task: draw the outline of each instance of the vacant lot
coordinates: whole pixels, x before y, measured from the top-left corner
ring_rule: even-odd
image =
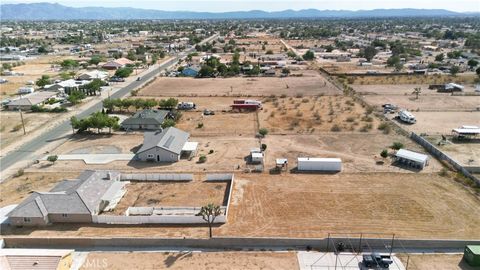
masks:
[[[469,125],[480,126],[480,111],[464,112],[421,112],[412,112],[415,116],[417,121],[416,124],[411,125],[398,121],[401,126],[410,131],[416,132],[417,134],[424,133],[431,135],[441,135],[439,134],[447,135],[452,134],[452,129],[461,127],[463,125]]]
[[[160,207],[171,206],[200,207],[212,202],[217,205],[225,205],[228,198],[228,182],[210,182],[199,180],[195,180],[190,182],[132,182],[126,186],[127,192],[113,211],[114,214],[124,214],[128,207]]]
[[[477,267],[472,267],[467,264],[463,259],[463,254],[410,254],[408,261],[408,270],[474,270],[479,268]],[[408,256],[401,254],[397,254],[397,257],[406,265]]]
[[[476,239],[480,237],[480,232],[475,228],[480,220],[479,199],[470,193],[459,184],[450,179],[441,177],[436,174],[358,173],[354,174],[318,175],[291,174],[282,176],[236,175],[230,210],[229,222],[217,230],[221,235],[236,236],[280,236],[313,237],[325,236],[329,232],[363,232],[394,233],[400,237]]]
[[[176,127],[189,132],[193,136],[198,136],[202,137],[207,136],[223,136],[227,135],[236,136],[249,136],[253,137],[255,134],[257,122],[256,123],[254,113],[242,113],[218,112],[214,115],[205,116],[200,112],[185,112]]]
[[[48,191],[55,186],[55,184],[65,179],[73,179],[79,175],[78,173],[69,171],[63,172],[25,172],[22,176],[14,177],[0,183],[0,207],[12,204],[18,204],[33,191]]]
[[[407,169],[393,166],[391,158],[385,159],[383,165],[376,164],[376,160],[380,159],[380,153],[383,149],[387,149],[393,154],[393,150],[389,147],[395,142],[401,142],[405,148],[414,151],[425,153],[425,150],[407,138],[393,133],[388,135],[380,134],[372,134],[366,135],[362,134],[340,133],[326,133],[317,135],[288,135],[284,136],[278,135],[269,135],[261,142],[267,144],[266,161],[266,169],[274,168],[276,158],[288,158],[289,162],[289,170],[296,167],[297,157],[337,157],[342,159],[343,166],[342,170],[345,172],[409,172]],[[440,171],[442,167],[435,159],[431,159],[428,166],[421,173]]]
[[[177,253],[171,252],[153,252],[143,253],[139,252],[131,253],[91,252],[88,256],[81,270],[85,270],[94,269],[98,270],[105,269],[111,270],[128,269],[172,269],[185,270],[196,269],[200,270],[217,269],[234,270],[255,269],[274,270],[278,269],[293,270],[298,269],[298,264],[295,252],[202,252],[181,252]],[[98,264],[99,261],[105,263],[104,267]],[[97,262],[97,264],[92,263]]]
[[[138,94],[140,96],[161,97],[178,96],[254,96],[285,95],[294,96],[298,94],[309,95],[317,95],[324,94],[326,95],[341,94],[337,89],[314,71],[311,71],[301,77],[271,78],[266,77],[246,78],[242,77],[230,78],[207,78],[203,79],[185,78],[172,78],[162,77],[158,78],[151,84],[142,89]]]
[[[352,100],[351,98],[340,96],[316,96],[318,97],[288,98],[264,98],[264,109],[259,112],[260,126],[268,129],[270,132],[283,134],[308,133],[331,131],[360,131],[364,132],[377,131],[377,128],[379,120],[368,110]]]
[[[2,111],[0,114],[0,138],[1,136],[0,145],[1,149],[2,149],[16,140],[23,135],[23,129],[20,114],[18,111]],[[27,113],[23,112],[23,117],[27,134],[32,132],[46,123],[54,116],[50,113]]]
[[[461,84],[473,84],[476,77],[474,74],[461,74],[456,76],[446,75],[430,75],[426,76],[422,75],[396,76],[392,75],[388,76],[357,76],[349,78],[349,83],[360,84],[389,84],[393,85],[402,84],[440,84],[453,82]]]

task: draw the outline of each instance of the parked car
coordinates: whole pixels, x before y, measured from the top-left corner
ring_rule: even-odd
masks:
[[[394,263],[393,262],[390,255],[385,255],[377,253],[373,252],[375,253],[369,254],[364,254],[363,256],[363,260],[362,262],[365,267],[372,268],[380,267],[384,269],[385,268],[389,268],[390,264]]]
[[[207,109],[206,108],[203,112],[203,115],[215,115],[215,112]]]
[[[182,102],[177,105],[177,109],[182,110],[187,110],[196,109],[196,104],[192,102]]]
[[[112,77],[108,80],[111,82],[125,82],[125,79],[120,77],[114,77],[116,76]]]

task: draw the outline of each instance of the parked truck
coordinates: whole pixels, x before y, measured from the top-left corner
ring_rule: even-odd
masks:
[[[386,255],[373,252],[375,253],[368,254],[364,254],[363,256],[363,260],[362,262],[365,267],[371,268],[375,268],[380,267],[384,269],[389,267],[393,262],[390,255]]]

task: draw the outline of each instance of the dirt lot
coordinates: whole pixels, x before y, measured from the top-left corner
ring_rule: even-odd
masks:
[[[218,233],[231,236],[286,236],[307,237],[324,236],[328,232],[363,232],[394,233],[400,237],[450,238],[473,239],[480,237],[480,233],[475,226],[480,220],[479,199],[470,193],[459,184],[449,179],[433,174],[356,173],[358,174],[317,175],[292,174],[281,176],[237,175],[230,208],[230,217],[227,224],[219,228]]]
[[[474,74],[460,74],[456,76],[444,75],[434,75],[424,76],[420,75],[402,76],[356,76],[349,80],[349,83],[356,84],[375,84],[373,85],[382,84],[389,84],[393,85],[400,84],[437,84],[448,83],[453,82],[461,84],[473,84],[476,77]]]
[[[412,131],[418,134],[423,133],[431,135],[447,135],[452,134],[452,129],[461,127],[463,125],[467,125],[480,126],[480,111],[468,112],[411,112],[415,115],[417,122],[413,125],[402,123],[404,122],[398,121],[401,126],[410,131]]]
[[[23,135],[23,131],[22,124],[19,112],[7,111],[1,111],[0,114],[0,148],[2,149]],[[52,117],[52,113],[25,113],[24,111],[23,116],[25,124],[25,127],[27,134],[33,131],[42,126],[49,121]]]
[[[261,142],[267,144],[266,161],[266,168],[270,169],[274,167],[276,158],[288,158],[289,162],[289,169],[296,167],[296,161],[298,156],[311,157],[337,157],[342,159],[343,165],[342,172],[410,172],[405,168],[394,166],[391,159],[385,159],[383,165],[377,165],[376,160],[380,158],[380,153],[383,149],[387,149],[392,153],[394,151],[388,148],[395,142],[399,142],[403,143],[405,148],[414,151],[425,153],[424,149],[414,143],[406,137],[394,134],[385,135],[383,134],[368,134],[368,141],[365,134],[334,133],[313,135],[288,135],[284,136],[276,135],[269,135]],[[440,163],[434,159],[431,159],[428,166],[421,172],[426,173],[440,171],[442,167]]]
[[[442,151],[454,159],[461,164],[468,166],[480,166],[480,140],[463,141],[459,141],[449,136],[447,136],[449,143],[440,145],[437,144],[442,140],[441,136],[429,136],[425,138],[429,141]]]
[[[207,182],[199,179],[191,182],[168,182],[164,183],[156,182],[151,183],[147,182],[132,182],[126,186],[127,192],[116,207],[112,213],[119,215],[123,215],[128,207],[151,207],[174,206],[200,207],[209,203],[214,203],[217,205],[226,205],[228,198],[228,182]]]
[[[341,94],[337,89],[314,71],[306,71],[303,77],[299,77],[271,78],[267,77],[247,78],[240,77],[232,78],[211,78],[205,79],[183,78],[174,78],[162,77],[158,78],[151,84],[139,91],[138,96],[160,97],[179,96],[255,96],[284,95],[294,96],[298,94],[309,95],[318,95],[323,94],[328,95]]]
[[[0,207],[12,204],[18,204],[33,191],[48,191],[55,186],[55,184],[65,179],[73,179],[79,175],[77,172],[64,171],[66,172],[25,172],[24,175],[18,177],[14,177],[0,183]]]
[[[327,175],[297,174],[278,175],[240,174],[236,173],[228,223],[214,229],[214,235],[220,236],[297,237],[326,237],[328,232],[360,232],[395,233],[398,238],[480,239],[480,233],[476,227],[480,220],[479,200],[460,184],[450,179],[433,174],[364,173]],[[87,236],[170,237],[208,237],[208,230],[206,226],[191,227],[171,226],[111,226],[52,225],[48,227],[35,229],[25,228],[20,229],[7,228],[2,231],[4,235],[15,234],[35,236]]]
[[[408,270],[474,270],[479,268],[477,267],[472,267],[467,264],[463,259],[463,254],[411,254],[408,260]],[[397,254],[397,256],[406,266],[407,260],[407,255]]]
[[[252,137],[255,135],[256,127],[256,121],[254,121],[255,117],[254,113],[242,113],[218,112],[214,115],[205,116],[200,112],[185,112],[176,127],[189,132],[193,136],[205,137],[206,136],[223,136],[227,135],[236,136],[248,136]]]
[[[412,93],[415,87],[420,87],[422,90],[420,96],[439,96],[444,97],[455,98],[449,93],[443,93],[433,90],[428,89],[429,85],[427,84],[401,84],[391,85],[387,84],[369,85],[356,85],[351,86],[356,90],[356,92],[362,95],[408,95],[413,97]],[[469,93],[474,92],[474,87],[466,84],[464,92]]]
[[[211,252],[183,252],[179,253],[169,252],[160,253],[155,252],[141,253],[140,252],[130,253],[92,252],[88,256],[81,270],[98,269],[96,270],[106,269],[110,270],[123,269],[172,269],[185,270],[196,269],[200,270],[215,269],[235,270],[254,269],[274,270],[278,269],[293,270],[298,269],[298,264],[295,252]],[[105,264],[98,264],[98,262],[105,262]]]
[[[318,97],[288,98],[264,98],[264,109],[259,112],[260,126],[268,129],[271,133],[280,134],[310,133],[332,131],[360,131],[364,132],[377,131],[379,120],[371,114],[367,116],[367,110],[350,98],[341,96],[316,96]]]

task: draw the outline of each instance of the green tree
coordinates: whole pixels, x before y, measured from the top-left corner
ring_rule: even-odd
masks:
[[[66,70],[75,69],[79,67],[79,62],[75,60],[71,59],[64,59],[60,64],[62,68]]]
[[[119,68],[115,73],[115,76],[125,78],[129,76],[133,73],[133,69],[130,67]]]
[[[372,46],[367,46],[363,51],[363,57],[365,58],[370,62],[377,53],[377,50]]]
[[[314,52],[309,50],[310,51],[308,51],[303,55],[303,59],[309,61],[315,59],[315,57]]]
[[[36,81],[36,85],[43,88],[46,85],[51,84],[50,76],[46,75],[42,75],[41,78]]]
[[[455,76],[459,73],[460,69],[458,66],[452,66],[450,69],[450,74],[453,76]]]
[[[471,69],[475,68],[478,64],[479,63],[478,61],[474,59],[470,59],[467,63],[468,65]]]
[[[400,63],[400,58],[401,57],[393,55],[395,56],[391,56],[387,61],[387,65],[390,67],[393,67]]]
[[[58,160],[58,156],[56,155],[51,155],[47,157],[47,161],[51,162],[53,164]]]
[[[80,103],[80,101],[86,97],[85,93],[82,93],[84,92],[74,90],[73,92],[72,90],[68,96],[67,100],[71,103],[75,105],[76,104]]]
[[[412,94],[416,96],[416,99],[418,99],[420,94],[421,94],[422,90],[420,87],[415,87],[412,93]]]
[[[221,210],[220,206],[211,203],[207,205],[202,207],[200,211],[197,215],[202,216],[203,220],[206,221],[209,227],[209,237],[212,238],[212,226],[216,218],[222,214],[222,210]]]
[[[211,66],[207,65],[202,65],[202,66],[199,71],[199,73],[198,73],[200,77],[212,77],[214,74],[214,70]]]
[[[435,61],[437,62],[441,62],[443,61],[445,56],[444,53],[442,53],[435,56]]]
[[[165,119],[161,126],[162,126],[162,128],[174,127],[176,124],[175,120],[171,119]]]
[[[265,128],[260,128],[259,130],[259,134],[263,137],[264,137],[268,134],[268,130]]]

